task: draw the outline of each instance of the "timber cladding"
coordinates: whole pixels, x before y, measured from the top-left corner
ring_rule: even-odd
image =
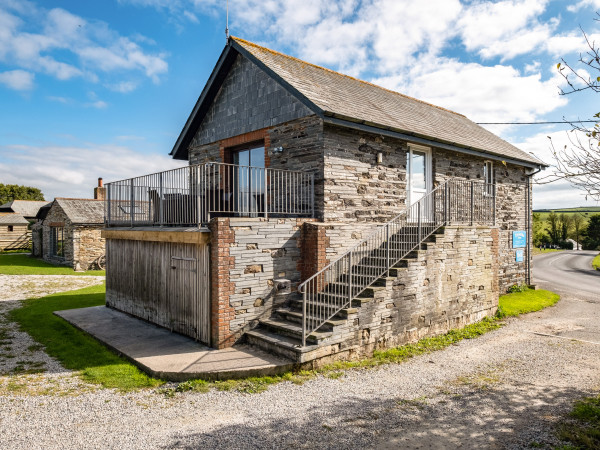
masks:
[[[0,225],[0,250],[25,249],[30,247],[31,243],[31,233],[28,229],[28,225],[13,225],[9,226],[5,225]]]
[[[206,244],[192,244],[136,240],[114,239],[107,238],[106,243],[107,270],[106,277],[106,305],[111,307],[191,337],[210,345],[210,247]]]

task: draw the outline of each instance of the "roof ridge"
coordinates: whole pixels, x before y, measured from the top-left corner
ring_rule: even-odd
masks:
[[[331,69],[311,63],[290,55],[264,47],[249,41],[235,36],[229,36],[232,40],[255,47],[256,48],[288,58],[296,61],[331,73],[368,85],[400,96],[444,111],[464,117],[468,119],[465,115],[451,110],[401,93],[378,85]]]
[[[74,200],[93,201],[99,201],[101,202],[105,200],[98,199],[80,198],[72,198],[60,197],[56,197],[55,200]]]

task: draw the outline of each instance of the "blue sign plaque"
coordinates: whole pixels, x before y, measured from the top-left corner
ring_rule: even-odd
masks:
[[[522,249],[517,249],[516,252],[516,262],[523,262],[524,260],[524,250]]]
[[[527,235],[526,231],[513,231],[512,246],[512,248],[522,248],[526,247]]]

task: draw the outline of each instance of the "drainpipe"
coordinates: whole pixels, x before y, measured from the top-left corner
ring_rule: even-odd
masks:
[[[527,177],[526,186],[527,193],[526,194],[526,209],[527,213],[526,218],[527,240],[527,252],[526,275],[526,284],[531,286],[531,253],[532,231],[532,225],[531,220],[532,212],[531,208],[532,204],[531,195],[531,180],[533,176],[540,172],[544,168],[539,165],[537,169],[533,169],[529,172],[526,171],[525,173]]]

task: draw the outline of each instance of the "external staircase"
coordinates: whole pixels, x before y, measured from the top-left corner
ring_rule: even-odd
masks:
[[[443,227],[440,227],[421,242],[417,249],[412,250],[368,287],[341,308],[336,306],[348,298],[349,274],[342,275],[338,283],[330,283],[325,290],[313,298],[307,299],[307,310],[318,311],[329,317],[319,328],[308,335],[303,346],[303,323],[304,297],[299,293],[293,294],[286,304],[274,310],[271,318],[260,320],[258,327],[246,333],[247,342],[268,351],[301,363],[313,360],[336,352],[347,337],[359,329],[358,319],[362,308],[370,304],[375,300],[377,293],[390,288],[394,281],[405,274],[410,264],[417,264],[420,254],[426,253],[429,246],[435,245],[437,238],[443,235]],[[357,283],[372,266],[379,256],[367,256],[353,267],[353,277]]]
[[[443,235],[445,225],[451,224],[490,222],[494,220],[495,193],[493,186],[469,181],[450,180],[435,189],[389,222],[377,228],[367,237],[320,271],[299,285],[298,292],[283,306],[275,310],[270,318],[260,320],[258,327],[246,333],[246,342],[300,363],[311,361],[341,351],[345,340],[353,338],[359,330],[359,316],[362,309],[379,296],[377,292],[389,289],[394,280],[402,276],[409,266]]]

